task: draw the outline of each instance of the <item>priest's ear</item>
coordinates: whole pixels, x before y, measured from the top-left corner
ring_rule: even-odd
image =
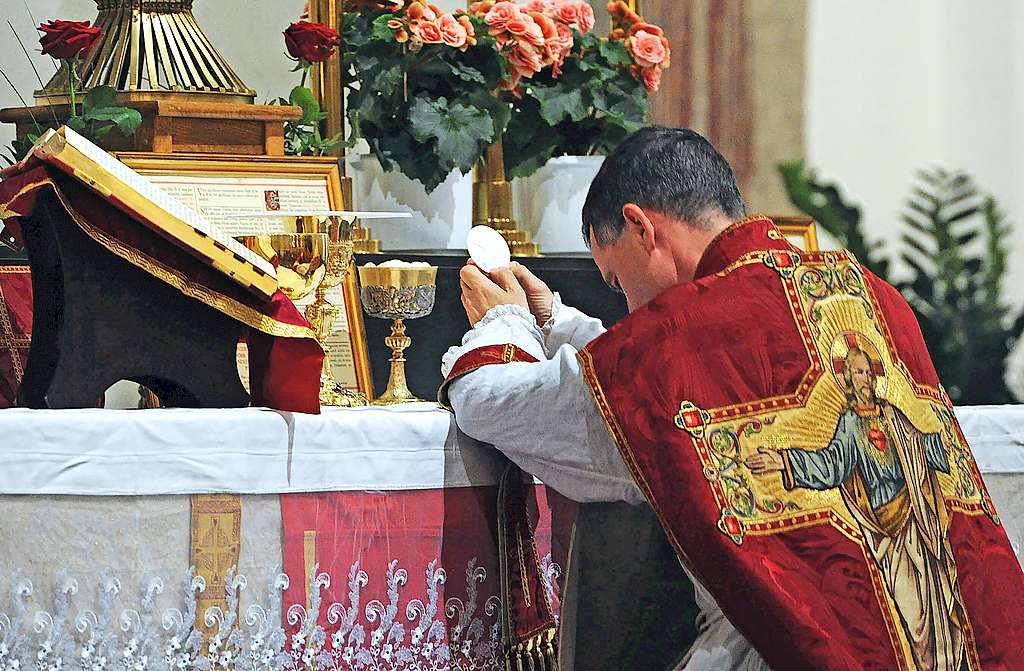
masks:
[[[644,210],[635,203],[626,203],[621,210],[625,225],[624,233],[635,236],[636,240],[648,251],[654,248],[656,239],[654,223]]]

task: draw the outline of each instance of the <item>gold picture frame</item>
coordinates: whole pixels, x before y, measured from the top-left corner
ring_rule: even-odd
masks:
[[[298,180],[309,180],[311,184],[322,185],[326,192],[326,209],[337,210],[351,209],[343,194],[340,168],[337,157],[314,157],[192,154],[193,153],[165,154],[117,152],[116,157],[137,172],[148,177],[202,178],[228,178],[241,181],[250,180],[273,183],[274,179],[293,184]],[[351,268],[341,286],[354,376],[338,376],[339,381],[354,377],[355,389],[373,398],[373,385],[355,269]],[[335,368],[336,377],[340,372]]]
[[[773,216],[771,219],[791,243],[806,252],[819,251],[819,245],[816,232],[816,222],[809,217],[799,216]]]

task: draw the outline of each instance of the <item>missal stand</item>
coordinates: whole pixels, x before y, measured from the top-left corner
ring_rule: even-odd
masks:
[[[94,406],[109,386],[120,379],[131,380],[151,389],[166,407],[239,407],[249,405],[249,394],[241,384],[236,367],[236,347],[244,325],[186,295],[98,245],[77,226],[51,193],[43,193],[21,230],[32,269],[33,309],[33,333],[26,367],[17,398],[18,405],[34,408],[77,408]]]
[[[120,162],[66,127],[41,136],[27,159],[5,172],[0,187],[0,215],[8,229],[4,236],[24,245],[32,271],[33,333],[17,404],[35,408],[94,407],[110,384],[123,379],[137,382],[154,392],[165,407],[239,407],[251,403],[292,411],[318,412],[319,373],[324,357],[315,335],[291,302],[280,292],[274,266],[216,228]],[[237,349],[240,338],[248,344],[251,397],[238,376]]]

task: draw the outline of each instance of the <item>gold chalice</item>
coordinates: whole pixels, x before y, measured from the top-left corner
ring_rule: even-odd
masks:
[[[342,308],[327,301],[326,291],[342,283],[348,274],[354,254],[353,220],[339,214],[323,213],[312,215],[298,215],[285,220],[286,227],[298,234],[325,234],[328,239],[328,255],[326,259],[326,271],[323,279],[316,289],[315,301],[305,308],[304,314],[325,352],[325,358],[321,378],[320,403],[326,406],[354,407],[368,405],[368,400],[363,393],[343,388],[335,379],[330,363],[330,351],[328,339]]]
[[[298,234],[287,233],[279,234],[239,236],[235,238],[249,249],[266,259],[276,267],[280,290],[292,300],[304,298],[319,287],[326,275],[329,240],[327,234]]]
[[[391,366],[388,384],[384,393],[372,402],[373,405],[388,405],[421,401],[409,391],[406,380],[404,351],[410,346],[412,341],[406,334],[404,320],[423,317],[431,313],[434,305],[437,266],[371,266],[359,266],[360,298],[365,312],[373,317],[393,320],[391,334],[384,341],[392,349]]]

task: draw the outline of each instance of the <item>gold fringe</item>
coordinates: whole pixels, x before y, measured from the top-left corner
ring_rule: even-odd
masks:
[[[513,646],[507,653],[504,666],[507,671],[558,671],[557,648],[556,641],[557,631],[553,628],[549,628],[528,639]]]

